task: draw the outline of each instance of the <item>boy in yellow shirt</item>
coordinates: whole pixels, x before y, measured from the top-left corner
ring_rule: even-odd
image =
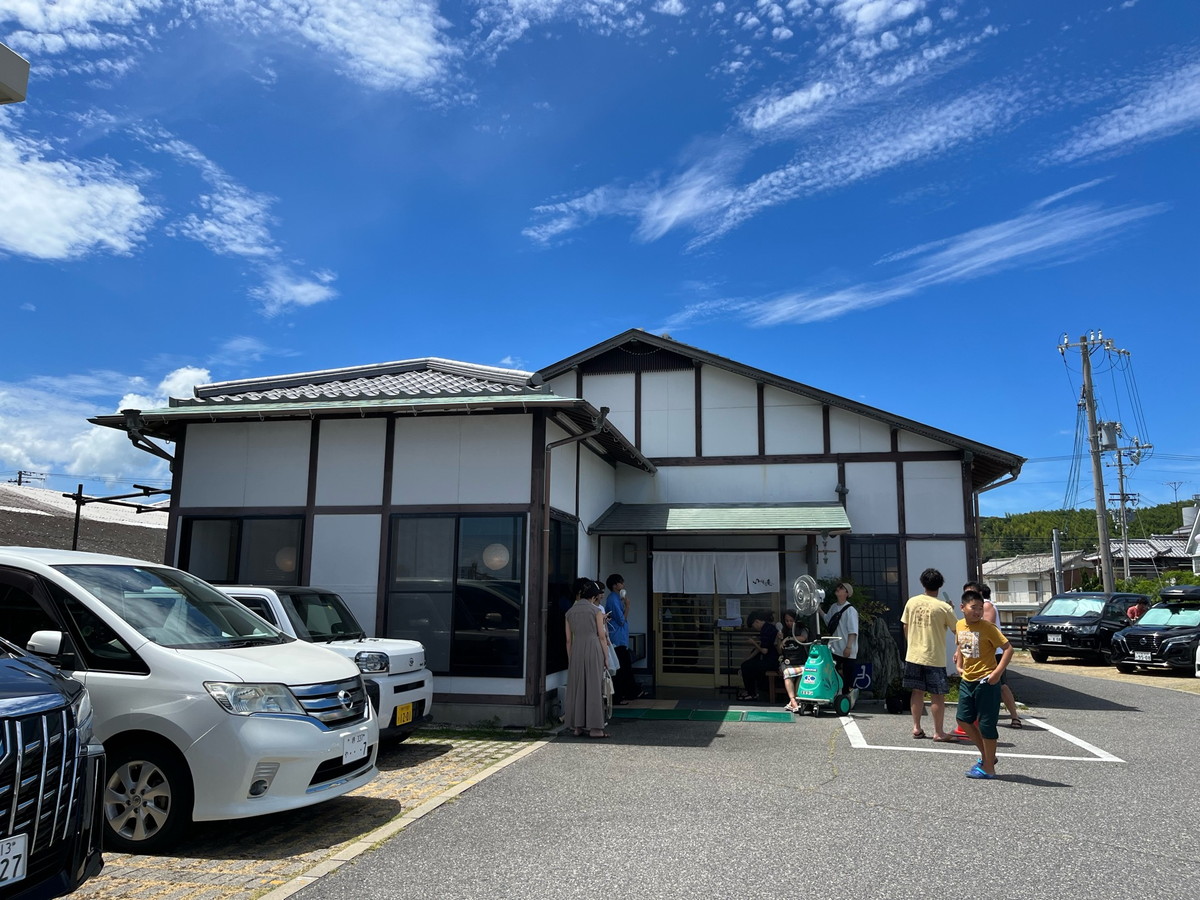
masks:
[[[1009,641],[996,626],[984,620],[984,601],[980,592],[969,590],[962,594],[961,605],[964,618],[957,623],[954,661],[961,678],[956,718],[959,726],[980,750],[980,760],[965,774],[972,779],[995,779],[997,728],[1001,699],[1000,678],[1012,657],[1013,649]]]

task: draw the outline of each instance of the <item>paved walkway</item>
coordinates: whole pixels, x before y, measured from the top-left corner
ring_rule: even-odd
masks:
[[[369,784],[346,796],[294,812],[234,821],[197,824],[186,840],[168,854],[153,856],[105,853],[105,870],[71,897],[92,900],[243,900],[264,897],[279,900],[398,831],[483,778],[545,744],[531,737],[499,735],[490,740],[447,729],[421,732],[400,745],[384,750],[379,759],[380,775]]]

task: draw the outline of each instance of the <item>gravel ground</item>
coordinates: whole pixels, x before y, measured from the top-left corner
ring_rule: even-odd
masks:
[[[0,483],[0,546],[27,546],[66,549],[71,548],[74,528],[75,502],[56,491]],[[158,562],[164,559],[167,518],[166,512],[138,513],[134,509],[101,503],[90,503],[83,507],[80,522],[78,550],[111,554]],[[133,492],[113,490],[112,494]]]

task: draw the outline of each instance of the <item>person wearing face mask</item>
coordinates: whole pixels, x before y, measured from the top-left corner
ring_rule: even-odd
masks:
[[[621,668],[613,675],[614,689],[614,703],[621,705],[644,695],[637,684],[633,674],[632,660],[629,648],[629,631],[627,617],[628,607],[623,575],[615,573],[608,576],[606,583],[609,592],[605,598],[604,609],[607,614],[609,636],[618,658]]]

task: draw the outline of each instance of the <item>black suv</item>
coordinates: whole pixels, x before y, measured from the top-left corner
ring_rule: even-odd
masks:
[[[85,688],[43,661],[0,639],[0,899],[5,900],[43,900],[71,893],[102,869],[99,799],[105,772],[104,748],[92,738],[91,705]]]
[[[1200,643],[1200,586],[1190,585],[1165,589],[1160,594],[1160,601],[1146,611],[1136,623],[1118,632],[1112,639],[1112,661],[1121,672],[1132,673],[1139,668],[1162,668],[1193,673],[1197,664],[1197,648]]]
[[[1145,595],[1129,593],[1069,592],[1054,596],[1033,616],[1028,619],[1025,641],[1034,662],[1042,663],[1052,656],[1073,657],[1096,661],[1109,661],[1111,638],[1116,632],[1129,625],[1127,609],[1139,601],[1148,599]]]

